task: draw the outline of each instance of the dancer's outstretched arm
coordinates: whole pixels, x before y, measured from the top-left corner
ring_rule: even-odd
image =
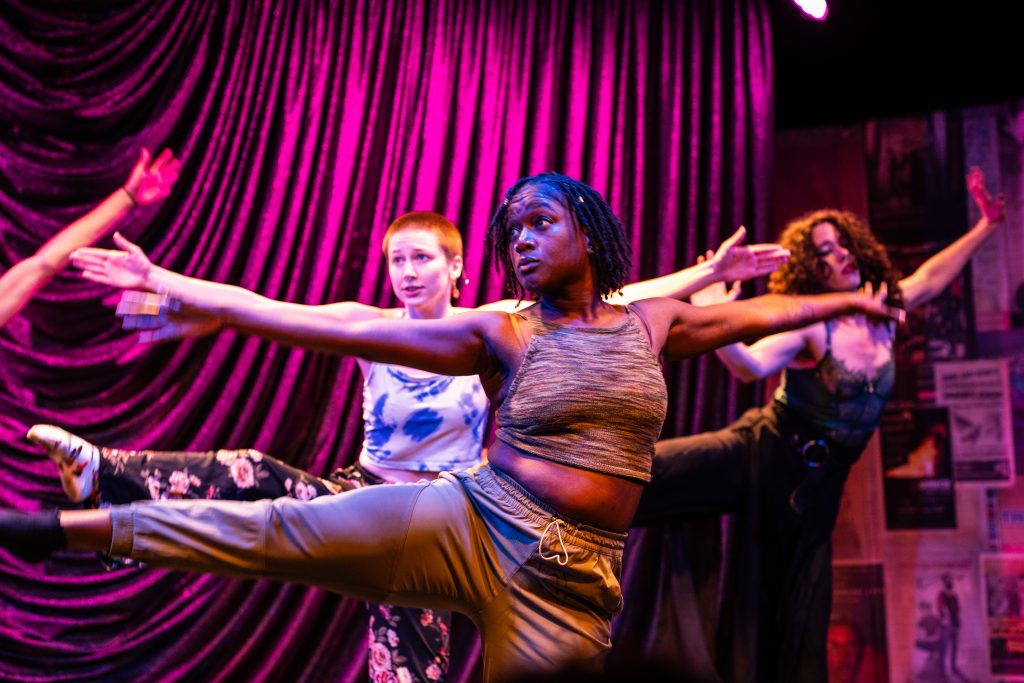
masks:
[[[145,290],[184,300],[198,300],[230,307],[264,307],[273,301],[243,288],[187,277],[152,264],[144,251],[116,233],[113,240],[121,250],[87,248],[78,250],[73,256],[75,266],[82,269],[85,278],[127,290]],[[742,227],[699,264],[666,276],[626,286],[621,294],[614,295],[610,300],[616,303],[625,303],[644,298],[658,297],[683,298],[712,282],[744,280],[768,274],[789,257],[788,251],[775,244],[742,245],[747,231]],[[134,305],[130,296],[120,311],[125,317],[126,328],[143,329],[141,340],[150,341],[200,336],[220,329],[220,321],[214,316],[194,310],[187,313],[179,312],[172,318],[147,318],[146,311]],[[336,322],[370,319],[383,316],[383,309],[351,302],[314,306],[286,304],[293,312],[320,316]],[[510,312],[530,303],[504,300],[481,306],[477,310]]]
[[[802,296],[766,295],[745,300],[704,307],[694,306],[668,299],[655,299],[638,302],[637,306],[643,308],[655,336],[662,335],[663,347],[658,346],[659,339],[655,339],[654,348],[662,348],[666,359],[688,358],[739,341],[804,327],[813,323],[839,316],[860,313],[875,318],[902,320],[903,311],[886,305],[887,288],[883,284],[876,293],[869,284],[860,291]]]
[[[179,319],[190,320],[205,316],[216,319],[221,325],[288,345],[340,355],[352,355],[369,361],[404,365],[443,375],[472,375],[493,372],[493,352],[514,338],[508,313],[487,311],[470,311],[443,319],[411,319],[375,314],[369,317],[324,315],[321,307],[292,304],[272,300],[235,287],[203,283],[188,300],[145,292],[126,292],[119,307],[132,311],[125,318],[125,327],[143,329],[148,326],[176,325]]]
[[[979,167],[973,167],[967,177],[967,186],[981,213],[981,217],[973,228],[950,245],[927,260],[913,273],[899,282],[906,308],[910,310],[925,303],[940,294],[962,270],[976,251],[1003,222],[1005,215],[1005,201],[1001,198],[993,199],[986,188],[984,176]]]
[[[765,378],[781,370],[796,359],[808,346],[808,335],[812,327],[803,327],[767,336],[750,345],[741,342],[727,345],[715,349],[716,355],[736,378],[743,382],[751,382]],[[737,300],[741,290],[736,284],[728,288],[722,283],[715,283],[693,294],[690,301],[695,305],[703,307],[729,303]]]
[[[40,248],[35,254],[16,264],[0,278],[0,327],[17,314],[37,291],[68,265],[72,253],[77,249],[94,243],[108,234],[132,207],[150,204],[167,196],[178,175],[180,165],[169,150],[164,150],[151,165],[149,152],[143,148],[138,161],[126,183],[95,208],[63,229]]]
[[[375,319],[340,322],[310,313],[309,308],[263,299],[257,304],[239,304],[225,299],[180,301],[172,299],[159,304],[166,307],[180,306],[183,313],[194,311],[219,318],[226,325],[279,342],[332,353],[354,355],[376,362],[396,363],[446,375],[484,374],[495,371],[495,350],[514,337],[507,315],[496,312],[473,311],[441,320]],[[738,341],[804,327],[829,318],[858,313],[877,318],[901,320],[904,312],[886,305],[887,288],[883,285],[876,293],[869,284],[860,291],[802,296],[768,295],[748,300],[705,307],[694,306],[670,299],[647,299],[635,304],[656,327],[652,346],[670,359],[686,358]]]
[[[267,300],[266,304],[233,309],[229,303],[213,311],[225,324],[242,329],[258,329],[266,338],[334,353],[358,355],[369,360],[406,365],[445,375],[481,375],[484,379],[502,377],[519,347],[509,316],[498,312],[472,312],[437,320],[418,320],[387,318],[338,322],[322,316],[309,315],[293,306]],[[91,511],[67,511],[62,513],[29,515],[0,509],[0,547],[8,547],[24,559],[37,562],[59,548],[107,551],[111,546],[112,525],[108,509]]]
[[[274,301],[269,300],[258,306],[210,309],[204,304],[203,310],[215,314],[226,326],[288,345],[342,355],[352,355],[373,362],[403,365],[442,375],[481,375],[483,379],[500,369],[496,364],[495,350],[504,347],[515,336],[510,327],[509,316],[505,313],[472,311],[442,319],[411,319],[381,318],[340,322]]]
[[[85,248],[77,250],[72,256],[72,261],[85,278],[126,290],[117,313],[123,317],[126,329],[143,329],[140,339],[145,342],[203,336],[220,330],[223,321],[210,310],[262,309],[273,303],[295,315],[301,314],[322,317],[324,321],[337,323],[385,317],[385,309],[353,302],[342,302],[324,305],[309,305],[289,303],[273,300],[241,287],[208,281],[182,275],[153,264],[142,249],[115,232],[113,239],[120,250]],[[139,303],[160,300],[147,297],[136,289],[155,292],[176,300],[203,302],[204,308],[194,307],[187,312],[177,310],[173,316],[164,315],[168,311]]]
[[[741,226],[714,251],[709,253],[695,265],[665,276],[626,285],[620,294],[613,295],[608,299],[610,303],[623,304],[649,298],[685,299],[704,287],[714,283],[744,281],[768,275],[789,258],[789,251],[776,243],[743,245],[747,232],[745,226]]]

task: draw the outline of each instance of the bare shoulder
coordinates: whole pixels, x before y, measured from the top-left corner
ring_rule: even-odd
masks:
[[[642,317],[652,330],[663,327],[667,329],[680,320],[684,320],[689,312],[696,307],[674,299],[658,297],[639,300],[629,304],[629,308]]]
[[[509,312],[489,310],[482,311],[478,310],[470,310],[460,314],[456,317],[468,319],[489,337],[504,337],[514,333],[512,317],[513,314]]]
[[[519,336],[522,331],[513,320],[513,314],[507,312],[470,310],[445,319],[446,323],[455,326],[456,333],[478,337],[486,348],[486,355],[489,359],[486,369],[480,373],[485,386],[489,388],[489,393],[493,395],[509,375],[513,368],[517,368],[522,361],[524,350]]]
[[[488,346],[492,354],[499,358],[508,367],[515,367],[521,359],[523,348],[522,340],[530,335],[528,326],[523,324],[519,314],[496,311],[472,311],[452,317],[452,320],[460,318],[470,321],[475,330],[483,339]]]
[[[471,333],[476,333],[487,338],[501,335],[511,329],[510,313],[496,311],[483,311],[475,309],[458,308],[453,311],[454,315],[440,320],[419,321],[428,325],[436,325]]]
[[[674,316],[678,311],[691,307],[691,305],[672,298],[660,297],[641,299],[627,304],[631,309],[641,311],[641,314],[646,314],[654,316],[669,314]]]
[[[639,300],[629,304],[629,308],[642,319],[650,333],[652,348],[661,349],[665,343],[670,331],[675,324],[686,320],[689,309],[695,308],[689,304],[674,299],[657,297]]]

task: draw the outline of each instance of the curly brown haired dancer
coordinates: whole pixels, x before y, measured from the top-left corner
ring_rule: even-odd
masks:
[[[658,442],[652,480],[641,501],[635,525],[675,518],[736,513],[716,635],[719,671],[727,681],[809,683],[827,680],[826,638],[831,606],[831,538],[846,477],[877,427],[894,382],[894,324],[851,315],[766,337],[751,345],[740,343],[718,348],[716,353],[736,377],[747,383],[782,371],[782,382],[769,406],[751,409],[724,430]],[[983,215],[975,227],[901,280],[883,248],[862,220],[847,211],[817,210],[790,223],[779,241],[792,255],[769,279],[771,293],[800,294],[851,291],[866,285],[888,288],[888,304],[913,309],[940,294],[1003,220],[1003,202],[988,196],[980,169],[972,169],[966,182]],[[699,306],[734,300],[739,290],[719,284],[703,289],[690,299]]]

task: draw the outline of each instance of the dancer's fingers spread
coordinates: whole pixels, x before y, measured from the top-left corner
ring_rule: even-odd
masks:
[[[114,243],[121,249],[130,252],[136,252],[141,253],[141,248],[137,245],[125,238],[119,231],[114,233],[113,238]]]
[[[108,254],[110,250],[92,247],[81,247],[72,252],[72,258],[84,257],[105,258]]]
[[[108,280],[102,272],[99,272],[88,269],[82,269],[81,276],[86,279],[95,282],[102,284],[108,284]]]
[[[746,236],[747,232],[745,226],[740,225],[731,236],[724,241],[720,247],[720,249],[728,249],[733,247],[742,243]]]
[[[153,169],[158,170],[162,169],[166,165],[173,160],[173,154],[169,148],[164,148],[154,161],[152,165]]]
[[[105,267],[107,258],[103,255],[83,253],[83,250],[78,250],[71,255],[71,262],[77,268],[84,270],[88,269],[93,270],[101,270]]]

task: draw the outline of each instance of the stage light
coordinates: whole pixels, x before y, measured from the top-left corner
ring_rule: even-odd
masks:
[[[820,21],[824,21],[828,14],[828,8],[826,0],[792,0],[805,14],[814,19]]]

